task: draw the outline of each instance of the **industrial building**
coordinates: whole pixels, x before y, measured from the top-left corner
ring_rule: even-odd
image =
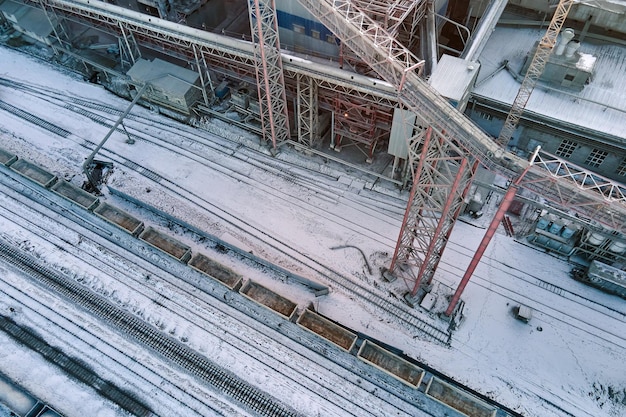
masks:
[[[84,79],[128,100],[128,108],[84,163],[85,189],[95,192],[100,185],[94,171],[96,154],[135,104],[199,128],[217,119],[253,132],[273,157],[286,147],[339,162],[372,175],[408,195],[408,202],[390,265],[381,271],[382,286],[400,279],[410,284],[402,300],[409,306],[441,319],[451,333],[464,320],[462,293],[499,226],[521,243],[576,265],[578,272],[597,264],[620,273],[626,270],[626,136],[623,128],[626,111],[626,4],[615,0],[391,0],[128,0],[0,0],[0,41],[9,47],[38,55],[81,74]],[[485,228],[484,237],[456,288],[445,294],[445,308],[431,294],[434,278],[454,226],[459,219]],[[529,307],[519,304],[516,317],[528,323],[533,315]],[[292,302],[286,320],[292,320],[297,305]],[[342,349],[349,352],[357,346],[353,342]],[[192,252],[186,247],[184,264]]]
[[[485,169],[513,181],[532,157],[531,169],[522,186],[532,193],[521,193],[513,204],[522,224],[515,233],[531,244],[583,263],[597,259],[622,266],[625,259],[623,178],[626,174],[626,155],[622,125],[626,105],[624,63],[626,59],[626,6],[616,1],[452,1],[336,2],[219,0],[134,2],[66,0],[38,2],[4,0],[0,5],[6,42],[15,45],[31,40],[46,43],[59,61],[82,72],[86,77],[121,95],[191,124],[205,118],[220,118],[260,134],[274,153],[283,145],[325,154],[334,149],[333,158],[375,166],[377,161],[393,161],[382,175],[401,187],[410,185],[426,171],[444,196],[434,197],[427,185],[410,204],[388,276],[391,280],[399,259],[416,283],[409,297],[417,297],[421,283],[430,282],[452,226],[459,215],[480,213],[481,196],[492,191],[492,177],[471,183]],[[437,164],[419,156],[430,125],[441,142],[430,151],[449,156],[447,164]],[[414,211],[426,207],[434,214],[429,220]],[[546,156],[532,155],[539,145]]]

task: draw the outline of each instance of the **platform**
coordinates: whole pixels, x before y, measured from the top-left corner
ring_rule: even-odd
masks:
[[[167,235],[151,227],[147,227],[141,234],[139,237],[146,242],[160,250],[170,255],[183,263],[187,262],[191,256],[191,251],[190,247]]]
[[[250,280],[240,289],[240,293],[250,299],[280,314],[288,319],[292,317],[295,311],[297,304],[282,296],[251,280]]]
[[[37,183],[46,188],[48,188],[54,184],[57,180],[57,176],[49,172],[38,166],[23,159],[19,159],[11,164],[10,169],[31,180]]]
[[[143,230],[143,222],[127,213],[107,203],[102,202],[98,207],[94,209],[94,213],[105,220],[119,227],[133,235],[136,236]]]
[[[64,180],[59,180],[52,188],[53,191],[65,198],[83,207],[88,210],[91,210],[98,205],[99,199],[91,194],[75,186]]]
[[[2,164],[6,166],[9,166],[17,160],[18,158],[17,156],[4,150],[0,148],[0,164]]]
[[[307,309],[300,316],[297,321],[297,324],[306,329],[326,339],[347,351],[350,351],[354,346],[357,339],[357,335],[332,322],[312,311]]]
[[[213,260],[202,254],[199,253],[194,255],[188,264],[193,268],[206,275],[222,283],[230,289],[235,289],[242,283],[242,276],[238,274],[229,268]]]
[[[497,409],[476,397],[464,391],[460,390],[433,376],[429,382],[426,391],[427,395],[444,404],[470,417],[495,417]]]
[[[425,374],[424,370],[417,366],[365,339],[358,352],[358,357],[409,385],[416,388],[420,385]]]

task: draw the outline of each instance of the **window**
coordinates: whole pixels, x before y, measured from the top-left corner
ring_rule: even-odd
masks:
[[[570,82],[574,80],[575,76],[570,74],[566,74],[564,78],[565,81],[570,81]]]
[[[326,40],[328,43],[332,43],[336,44],[336,39],[334,35],[331,34],[326,36]]]
[[[304,34],[305,32],[305,27],[301,25],[293,24],[293,31],[297,33]]]
[[[593,167],[598,167],[604,160],[608,154],[608,152],[597,149],[593,149],[593,150],[586,159],[585,164],[590,166]]]
[[[563,139],[561,142],[555,153],[557,154],[555,155],[565,158],[569,158],[573,152],[576,148],[577,144],[573,141]]]
[[[624,158],[616,170],[617,175],[624,176],[626,176],[626,158]]]
[[[316,39],[320,39],[320,32],[316,30],[311,30],[311,36]]]

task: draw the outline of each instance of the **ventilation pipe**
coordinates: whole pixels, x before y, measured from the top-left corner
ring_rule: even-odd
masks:
[[[561,34],[561,39],[555,50],[555,55],[560,56],[563,54],[568,44],[573,38],[575,35],[574,30],[570,28],[566,28]]]
[[[580,43],[576,41],[571,41],[573,42],[569,42],[567,46],[565,51],[565,55],[568,59],[573,57],[575,52],[579,49],[580,45]]]

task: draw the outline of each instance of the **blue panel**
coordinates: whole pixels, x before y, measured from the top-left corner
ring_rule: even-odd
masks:
[[[283,29],[293,31],[293,24],[304,27],[304,35],[311,37],[313,30],[320,33],[320,41],[327,42],[327,37],[335,35],[320,22],[311,20],[282,11],[277,10],[277,14],[278,26]],[[335,38],[338,46],[340,42],[339,39]]]

